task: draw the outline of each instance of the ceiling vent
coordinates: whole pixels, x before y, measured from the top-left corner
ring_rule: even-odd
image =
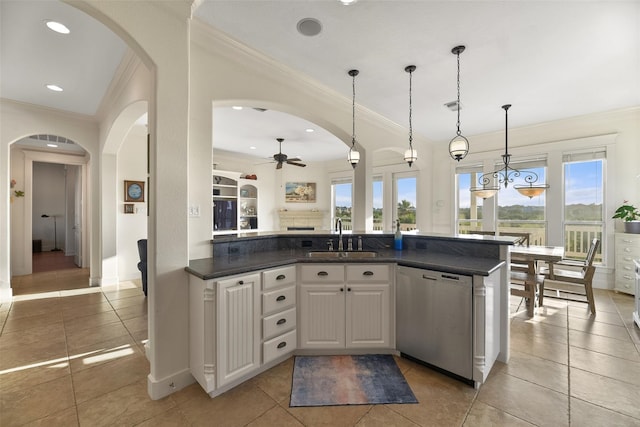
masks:
[[[75,144],[73,141],[63,137],[55,135],[40,134],[38,135],[32,135],[28,138],[50,142],[57,143],[69,144],[73,145]]]
[[[253,109],[259,112],[264,112],[268,110],[265,108],[253,107]]]
[[[459,105],[457,101],[450,101],[452,102],[445,103],[444,106],[450,110],[450,111],[455,112],[459,110]]]

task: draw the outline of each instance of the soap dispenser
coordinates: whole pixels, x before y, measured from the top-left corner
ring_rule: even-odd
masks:
[[[395,250],[402,250],[403,248],[403,244],[402,240],[403,238],[402,234],[400,230],[400,222],[398,218],[396,221],[396,230],[394,238],[394,246]]]

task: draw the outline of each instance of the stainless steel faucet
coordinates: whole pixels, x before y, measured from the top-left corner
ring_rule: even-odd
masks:
[[[344,249],[342,238],[342,234],[343,230],[342,226],[342,222],[341,218],[337,218],[336,221],[336,231],[339,231],[338,246],[338,251],[343,251]]]

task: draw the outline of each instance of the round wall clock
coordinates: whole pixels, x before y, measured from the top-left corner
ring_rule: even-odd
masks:
[[[144,202],[144,182],[140,181],[125,181],[125,202]]]

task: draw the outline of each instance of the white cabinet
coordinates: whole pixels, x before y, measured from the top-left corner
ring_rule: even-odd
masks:
[[[217,282],[217,345],[217,363],[218,387],[226,384],[247,374],[260,366],[260,308],[259,303],[260,275],[256,273],[248,275],[231,277]]]
[[[615,238],[615,283],[614,290],[634,294],[635,290],[635,286],[634,259],[640,259],[640,234],[620,233],[616,233]]]
[[[300,266],[301,282],[299,287],[300,305],[300,347],[307,349],[380,348],[392,348],[394,344],[392,339],[394,327],[393,319],[392,282],[391,269],[389,265],[373,264],[310,264]]]
[[[236,232],[240,230],[254,230],[258,228],[258,219],[259,215],[258,204],[259,185],[257,180],[241,178],[239,172],[212,170],[212,195],[213,217],[213,234],[226,234]]]
[[[202,280],[194,276],[189,277],[190,369],[192,374],[208,394],[223,386],[241,378],[248,377],[260,367],[261,321],[260,294],[260,273],[253,273],[244,275],[231,276],[218,280]]]
[[[296,283],[296,266],[288,266],[262,271],[262,341],[263,363],[265,364],[288,354],[296,349],[297,343]]]

